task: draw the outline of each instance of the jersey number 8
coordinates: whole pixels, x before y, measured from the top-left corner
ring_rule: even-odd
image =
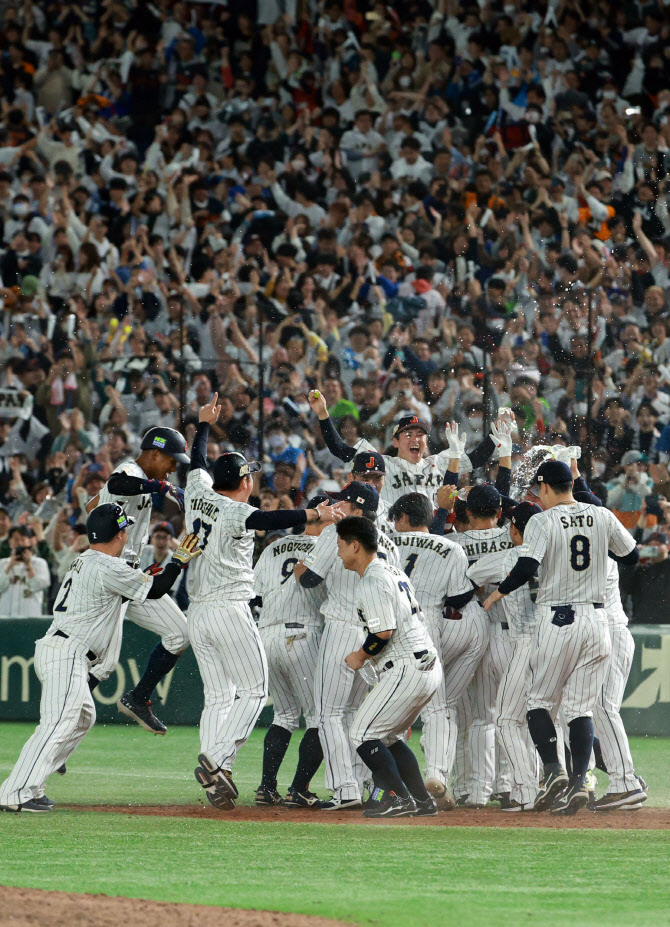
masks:
[[[570,564],[573,570],[579,572],[586,570],[590,565],[591,561],[590,550],[590,542],[588,538],[582,535],[576,535],[571,539],[570,546],[571,555],[570,558]]]

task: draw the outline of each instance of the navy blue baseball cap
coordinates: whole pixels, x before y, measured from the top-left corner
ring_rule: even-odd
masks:
[[[347,501],[363,509],[376,512],[378,507],[379,495],[376,489],[369,484],[358,481],[352,481],[343,487],[340,492],[328,492],[327,495],[329,499],[336,501]]]
[[[562,461],[552,460],[546,460],[541,464],[536,473],[533,483],[544,483],[551,486],[558,484],[572,483],[574,479],[570,466]]]
[[[313,497],[309,499],[305,507],[307,509],[316,509],[320,505],[324,503],[329,501],[328,497],[325,493],[323,494],[318,494]]]
[[[526,502],[522,502],[514,508],[511,514],[510,519],[512,523],[522,534],[527,524],[531,517],[544,511],[540,506],[534,503]]]
[[[427,434],[431,433],[429,424],[417,416],[403,416],[397,423],[393,429],[392,437],[396,438],[399,433],[404,430],[415,427],[422,430]]]
[[[127,515],[122,507],[115,503],[103,503],[92,510],[86,521],[86,529],[89,542],[93,544],[108,543],[122,531],[135,523],[135,519]]]
[[[466,502],[467,510],[476,516],[492,508],[499,509],[502,503],[500,492],[491,484],[486,483],[473,486],[468,494]]]
[[[352,473],[369,473],[386,474],[385,463],[383,456],[377,452],[373,451],[365,452],[358,452],[353,459],[352,466]]]

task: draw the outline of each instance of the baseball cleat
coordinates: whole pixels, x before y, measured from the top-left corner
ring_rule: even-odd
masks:
[[[456,807],[465,807],[469,796],[465,795],[466,796],[460,796],[455,799]]]
[[[4,812],[17,813],[22,811],[40,813],[47,813],[52,811],[51,806],[43,804],[38,801],[32,799],[24,803],[16,805],[0,805],[0,812]]]
[[[230,771],[222,769],[215,764],[207,754],[202,753],[197,757],[200,764],[195,771],[196,780],[207,790],[208,799],[213,806],[225,810],[232,810],[238,797],[238,791],[233,781]]]
[[[490,801],[499,803],[502,810],[505,810],[509,807],[511,799],[510,798],[510,792],[500,792],[491,797]]]
[[[455,809],[456,805],[456,801],[445,784],[437,778],[431,778],[426,779],[425,784],[426,789],[433,799],[434,799],[438,809],[444,811],[449,811]]]
[[[548,772],[537,794],[533,808],[534,811],[539,812],[549,810],[554,804],[559,795],[566,790],[569,782],[567,774],[564,769],[560,768],[554,771]]]
[[[41,805],[49,809],[55,807],[56,802],[44,795],[39,798],[33,799],[33,802],[39,805]]]
[[[319,810],[330,812],[331,811],[336,811],[357,810],[362,807],[362,803],[360,799],[339,799],[334,797],[326,801],[320,801],[317,806]]]
[[[636,777],[640,785],[640,788],[646,793],[648,790],[647,784],[646,782],[641,776],[637,775]]]
[[[550,809],[550,814],[574,815],[588,804],[589,798],[589,792],[587,787],[583,781],[577,780],[574,784],[569,787],[555,802]]]
[[[431,797],[428,799],[423,801],[415,799],[416,809],[415,816],[434,816],[438,814],[440,809],[437,802]]]
[[[469,810],[481,810],[486,808],[486,803],[467,801],[461,806]]]
[[[601,812],[623,808],[638,807],[648,798],[647,794],[641,789],[637,789],[616,793],[608,793],[593,803],[593,810],[597,812]]]
[[[510,799],[507,805],[503,807],[501,804],[501,811],[508,813],[527,812],[533,811],[534,807],[532,803],[522,803],[514,799]]]
[[[412,797],[402,798],[391,791],[386,791],[382,789],[375,789],[372,798],[373,806],[367,808],[363,813],[365,817],[372,818],[389,817],[412,816],[417,814],[417,805]]]
[[[56,773],[60,775],[65,775],[67,771],[66,765],[64,764],[63,764],[56,769]]]
[[[144,729],[154,734],[163,735],[167,732],[167,728],[153,713],[151,706],[151,701],[139,702],[133,699],[130,692],[123,695],[117,702],[118,711],[128,717],[134,720]]]
[[[276,806],[284,804],[284,800],[280,794],[276,790],[263,787],[259,787],[256,791],[255,796],[255,804],[258,806]]]
[[[290,808],[302,808],[317,809],[320,803],[318,796],[308,791],[302,792],[292,787],[288,789],[287,794],[284,799],[284,804]]]

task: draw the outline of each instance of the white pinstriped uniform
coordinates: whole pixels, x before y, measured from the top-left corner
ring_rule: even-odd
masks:
[[[634,767],[627,735],[620,714],[620,710],[634,655],[634,640],[628,628],[628,618],[621,603],[618,564],[610,559],[608,565],[607,584],[604,603],[608,621],[611,649],[605,672],[605,676],[593,714],[595,732],[599,738],[603,757],[609,776],[608,792],[623,792],[637,789],[639,785],[634,773]]]
[[[360,799],[362,784],[368,769],[352,748],[348,733],[353,715],[363,699],[369,687],[363,675],[350,669],[344,661],[346,656],[362,646],[365,636],[357,612],[357,595],[360,579],[356,573],[345,569],[338,554],[336,527],[329,524],[317,539],[312,551],[303,561],[308,568],[325,579],[326,597],[321,609],[325,622],[317,663],[314,692],[320,738],[324,752],[326,788],[332,791],[335,797],[344,800]],[[396,566],[398,562],[398,552],[393,542],[382,533],[378,532],[379,553]]]
[[[88,683],[89,669],[104,660],[109,646],[114,647],[118,628],[123,622],[123,597],[137,603],[145,601],[153,581],[151,577],[133,569],[120,559],[89,549],[77,557],[64,578],[54,606],[54,619],[44,638],[37,641],[35,652],[35,670],[42,685],[39,725],[26,743],[13,770],[0,788],[0,805],[18,805],[42,795],[47,778],[64,763],[95,722],[95,707]],[[53,636],[56,629],[66,633],[69,637]],[[89,652],[95,653],[97,660],[88,659]]]
[[[201,749],[221,768],[231,770],[238,750],[249,737],[267,699],[268,689],[268,670],[264,649],[248,603],[254,596],[254,576],[252,566],[254,531],[246,528],[246,520],[256,509],[246,503],[235,501],[214,491],[211,478],[205,470],[196,469],[189,472],[185,496],[187,532],[198,534],[202,554],[195,578],[189,585],[191,601],[188,611],[189,634],[204,685],[205,703],[200,725]]]
[[[427,764],[426,777],[437,779],[447,786],[454,760],[457,734],[455,707],[465,691],[486,648],[489,637],[489,624],[486,614],[478,603],[472,602],[453,618],[443,618],[443,601],[446,595],[455,596],[473,591],[466,574],[468,563],[463,549],[452,540],[418,531],[407,531],[394,536],[404,571],[412,583],[431,639],[443,664],[443,681],[435,695],[422,711],[423,731],[421,741]]]
[[[169,594],[159,599],[148,600],[143,603],[129,602],[126,612],[126,617],[138,625],[160,636],[163,647],[172,654],[178,654],[187,649],[189,642],[186,618]],[[139,561],[140,553],[148,540],[152,506],[151,494],[143,494],[130,496],[121,496],[111,495],[106,484],[100,492],[98,505],[105,503],[115,503],[122,506],[127,515],[136,519],[135,523],[127,529],[128,539],[121,557],[128,562]],[[128,461],[117,466],[113,473],[126,473],[132,476],[147,479],[147,475],[135,461]],[[121,642],[119,638],[116,655],[111,648],[103,669],[107,673],[111,672],[116,664]]]
[[[535,604],[537,582],[534,577],[530,582],[511,593],[501,601],[509,628],[508,636],[513,648],[511,658],[498,686],[496,710],[497,734],[506,754],[510,769],[511,784],[510,797],[524,805],[533,803],[536,795],[539,771],[537,753],[529,733],[526,720],[526,705],[530,680],[530,655],[536,621]],[[479,585],[497,586],[505,578],[521,556],[526,556],[526,548],[521,545],[502,552],[485,555],[468,571],[469,577]]]
[[[293,579],[293,570],[296,563],[310,553],[316,540],[315,536],[301,535],[277,539],[264,550],[255,567],[254,578],[255,594],[262,596],[263,602],[258,625],[268,664],[269,678],[269,690],[274,709],[273,723],[291,732],[298,728],[301,712],[304,714],[307,728],[316,727],[317,719],[314,704],[314,677],[323,625],[320,607],[325,597],[325,589],[323,584],[313,589],[305,589]]]
[[[490,634],[489,645],[477,667],[475,674],[465,697],[471,699],[472,716],[473,720],[467,733],[471,785],[468,797],[471,803],[485,804],[493,791],[496,778],[496,759],[498,764],[498,791],[511,791],[507,761],[503,751],[496,752],[496,702],[498,685],[511,659],[513,649],[509,631],[503,629],[506,614],[498,602],[488,613],[490,621]],[[454,540],[462,546],[471,567],[483,556],[496,554],[501,558],[512,545],[508,529],[503,526],[487,529],[469,530],[454,535]],[[486,597],[495,587],[491,585],[484,587],[482,598]],[[467,732],[459,730],[459,737],[465,736]]]
[[[528,710],[543,708],[553,712],[560,702],[567,724],[578,717],[591,717],[604,681],[611,646],[605,609],[593,606],[604,603],[608,576],[608,549],[618,556],[626,556],[635,546],[634,540],[609,510],[582,503],[556,506],[531,518],[525,530],[524,539],[530,557],[540,562],[537,598],[538,623],[531,659],[532,680],[528,700]]]
[[[438,454],[426,456],[416,464],[397,457],[383,454],[386,470],[386,478],[380,494],[381,500],[390,506],[405,494],[412,492],[419,492],[426,496],[435,504],[437,492],[443,484],[443,479],[449,465],[450,455],[448,451],[443,451]],[[357,453],[367,451],[377,452],[376,448],[365,439],[360,439],[354,446]]]
[[[380,653],[369,661],[379,670],[379,682],[369,693],[353,718],[350,733],[352,743],[357,747],[366,741],[380,740],[388,746],[400,740],[441,685],[443,673],[440,661],[421,617],[421,610],[407,575],[382,559],[375,559],[367,567],[358,586],[357,612],[365,634],[393,630],[390,640]]]

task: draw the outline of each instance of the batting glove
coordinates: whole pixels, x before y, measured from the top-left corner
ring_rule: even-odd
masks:
[[[497,424],[494,422],[491,427],[491,437],[494,442],[499,453],[499,457],[507,457],[512,455],[512,426],[510,422],[506,421],[502,421]]]
[[[181,511],[185,512],[185,494],[183,489],[168,483],[169,487],[167,495],[177,503]]]
[[[447,441],[449,453],[451,458],[459,458],[465,453],[466,436],[459,437],[459,427],[457,423],[453,422],[448,422],[445,427],[445,436]]]
[[[183,568],[187,566],[190,561],[201,554],[202,550],[197,547],[198,541],[198,535],[194,534],[184,536],[178,547],[174,552],[172,556],[172,561],[177,563]]]

